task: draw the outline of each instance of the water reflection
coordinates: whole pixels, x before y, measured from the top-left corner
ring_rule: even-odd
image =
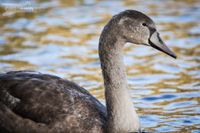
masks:
[[[140,115],[143,127],[146,131],[159,132],[191,132],[196,133],[200,132],[200,67],[199,63],[200,57],[200,2],[196,0],[175,1],[171,0],[165,1],[159,0],[139,1],[135,0],[113,1],[81,0],[76,0],[42,1],[38,0],[35,5],[43,9],[31,12],[13,12],[12,14],[0,15],[0,27],[0,72],[11,70],[31,69],[47,73],[51,73],[74,81],[86,88],[99,99],[104,103],[104,93],[97,51],[97,47],[99,35],[103,27],[112,15],[126,9],[134,9],[139,10],[151,16],[157,24],[162,37],[168,46],[174,50],[178,56],[178,60],[174,60],[157,51],[150,48],[128,45],[125,49],[125,62],[127,67],[128,79],[131,90],[132,97]],[[1,6],[0,13],[8,12]]]

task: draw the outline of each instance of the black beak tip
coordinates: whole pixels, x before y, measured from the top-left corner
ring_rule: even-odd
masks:
[[[150,45],[154,48],[161,51],[170,56],[174,58],[175,60],[177,58],[176,54],[169,49],[166,45],[162,44],[161,46],[164,46],[161,48],[159,47],[151,42],[150,41]]]
[[[175,53],[170,50],[166,51],[168,52],[161,50],[162,51],[168,55],[175,59],[177,59],[177,57]]]
[[[174,54],[169,55],[175,59],[177,59],[177,56]]]
[[[167,48],[169,50],[165,51],[162,51],[175,59],[177,58],[176,54],[169,49]]]

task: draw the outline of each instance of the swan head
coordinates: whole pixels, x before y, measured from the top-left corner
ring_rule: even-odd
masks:
[[[172,52],[161,39],[157,30],[155,24],[151,18],[140,12],[133,10],[127,10],[122,12],[117,15],[115,15],[111,21],[114,21],[117,26],[115,25],[117,28],[117,33],[126,41],[124,42],[128,42],[141,45],[145,45],[150,46],[160,51],[161,51],[174,58],[176,58],[176,57],[175,53]]]

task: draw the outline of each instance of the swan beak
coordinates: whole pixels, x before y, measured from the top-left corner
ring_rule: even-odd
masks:
[[[174,58],[177,58],[176,54],[170,50],[162,40],[160,37],[158,32],[156,30],[151,36],[149,40],[149,44],[154,48],[161,51]]]

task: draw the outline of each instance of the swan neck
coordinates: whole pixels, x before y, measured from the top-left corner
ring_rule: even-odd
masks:
[[[125,42],[122,38],[115,36],[115,35],[108,32],[103,32],[100,39],[99,48],[99,53],[102,71],[103,76],[104,80],[105,92],[107,110],[108,118],[107,125],[107,129],[109,133],[128,132],[138,131],[139,127],[139,120],[137,114],[135,110],[130,96],[128,90],[128,86],[126,76],[125,66],[123,62],[123,47],[125,43]]]

